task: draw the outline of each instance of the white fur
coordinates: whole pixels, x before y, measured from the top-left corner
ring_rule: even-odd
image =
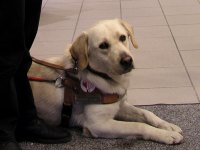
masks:
[[[89,136],[105,138],[132,138],[139,137],[148,140],[152,140],[168,144],[174,144],[179,143],[183,140],[183,136],[181,134],[182,130],[177,126],[161,119],[149,111],[135,107],[129,104],[126,99],[126,93],[129,81],[129,73],[123,73],[123,69],[119,66],[120,57],[120,53],[125,52],[131,56],[131,53],[129,49],[129,43],[127,39],[124,43],[119,41],[118,35],[124,34],[128,37],[127,31],[122,25],[123,21],[117,19],[113,20],[102,21],[84,33],[88,36],[88,61],[91,67],[99,71],[107,73],[113,80],[110,81],[96,75],[85,69],[80,71],[77,78],[88,80],[105,93],[116,93],[120,95],[120,101],[112,104],[91,104],[87,105],[81,104],[74,104],[73,111],[70,123],[71,126],[81,126],[83,129],[83,133],[85,136]],[[63,88],[57,88],[54,84],[50,83],[31,82],[37,110],[40,117],[44,119],[48,123],[54,125],[59,125],[61,118],[61,113],[63,101]],[[33,64],[29,72],[29,76],[43,77],[47,79],[55,79],[59,76],[65,74],[61,71],[56,71],[34,63]],[[66,50],[64,56],[46,59],[46,61],[64,66],[67,68],[73,67],[71,55],[69,51],[71,44]],[[108,50],[102,50],[97,46],[105,39],[109,41],[111,48]]]

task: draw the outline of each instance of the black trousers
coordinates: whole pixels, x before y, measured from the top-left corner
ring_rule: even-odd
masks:
[[[32,93],[30,85],[27,77],[27,73],[30,67],[32,62],[29,51],[31,47],[37,32],[39,22],[41,7],[42,0],[15,0],[11,1],[7,0],[1,0],[0,3],[0,142],[8,140],[14,140],[14,134],[16,126],[20,122],[22,123],[31,120],[37,116]]]

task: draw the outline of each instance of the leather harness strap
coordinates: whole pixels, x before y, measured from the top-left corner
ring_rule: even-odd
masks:
[[[64,101],[64,105],[68,105],[76,103],[88,103],[109,104],[117,102],[119,98],[119,95],[117,94],[108,94],[101,92],[96,86],[94,90],[90,92],[86,92],[82,90],[80,80],[79,80],[75,78],[69,77],[65,79],[64,78],[62,85],[64,85],[65,89],[65,97],[68,98]]]
[[[63,70],[65,73],[65,77],[63,78],[61,78],[61,84],[63,88],[64,86],[64,100],[62,114],[62,125],[67,126],[69,125],[69,121],[72,113],[72,108],[73,104],[78,103],[82,103],[89,104],[87,103],[98,104],[109,104],[117,102],[119,99],[119,95],[117,94],[106,94],[100,91],[98,88],[94,87],[94,90],[88,92],[87,90],[85,93],[81,87],[81,81],[78,79],[70,75],[70,73],[75,74],[77,74],[78,73],[77,62],[76,60],[75,63],[74,68],[66,69],[64,67],[57,65],[41,60],[32,57],[32,59],[35,63],[49,67],[54,69]],[[48,82],[50,81],[51,83],[54,82],[54,83],[58,80],[47,80],[42,78],[34,77],[29,77],[30,82],[31,81]]]

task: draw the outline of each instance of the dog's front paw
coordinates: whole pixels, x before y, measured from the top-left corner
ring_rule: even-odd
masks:
[[[93,137],[91,133],[88,128],[84,127],[83,130],[83,135],[87,137]]]
[[[166,144],[177,144],[182,143],[183,139],[183,137],[180,133],[172,131],[166,131],[165,133],[161,135],[159,141]]]
[[[158,126],[158,128],[163,129],[169,131],[173,131],[177,132],[181,134],[183,133],[182,129],[178,126],[174,124],[166,122],[167,121],[165,121],[161,122]]]

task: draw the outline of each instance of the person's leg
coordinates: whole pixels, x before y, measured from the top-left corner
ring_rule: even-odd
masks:
[[[19,112],[20,114],[18,123],[21,124],[25,124],[25,123],[37,118],[37,114],[36,109],[34,104],[34,100],[31,87],[29,81],[27,77],[27,73],[31,65],[32,61],[31,56],[30,58],[29,52],[26,52],[20,65],[19,68],[16,73],[15,76],[14,81],[15,79],[15,83],[17,94],[19,108]]]
[[[20,117],[20,121],[26,122],[27,121],[37,117],[36,110],[34,103],[34,100],[31,88],[27,77],[27,73],[31,65],[32,61],[29,51],[32,45],[38,30],[39,22],[40,17],[42,0],[26,0],[25,3],[25,20],[24,29],[25,41],[26,51],[24,55],[23,59],[15,76],[15,82],[16,86],[19,105]]]
[[[71,139],[71,137],[67,130],[62,128],[56,128],[48,126],[47,124],[37,117],[37,114],[36,109],[34,104],[34,100],[31,87],[29,81],[27,77],[27,73],[31,65],[32,61],[29,51],[32,45],[36,35],[38,29],[41,7],[41,0],[26,0],[25,5],[25,34],[24,32],[25,38],[25,45],[27,49],[27,50],[24,54],[22,61],[16,73],[15,78],[15,82],[17,93],[19,107],[20,117],[19,122],[17,126],[16,132],[16,136],[19,141],[26,141],[46,143],[65,143]]]
[[[14,135],[14,131],[16,126],[18,114],[18,110],[17,105],[18,107],[16,96],[16,92],[13,78],[7,80],[1,81],[0,86],[0,96],[2,96],[0,99],[0,143],[2,142],[11,141],[15,141]],[[0,62],[1,64],[1,60]]]
[[[24,51],[25,51],[23,30],[24,24],[24,0],[14,1],[11,2],[6,0],[0,0],[0,16],[1,20],[0,27],[0,80],[0,142],[11,141],[15,141],[14,136],[14,131],[17,123],[17,119],[19,114],[18,109],[18,105],[15,86],[14,79],[14,75],[22,59]]]

